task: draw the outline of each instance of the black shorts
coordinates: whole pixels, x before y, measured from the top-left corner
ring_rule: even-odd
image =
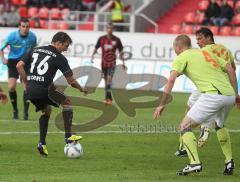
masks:
[[[16,66],[19,60],[8,60],[7,67],[8,65],[8,78],[14,78],[18,79],[19,78],[19,74],[16,68]]]
[[[114,66],[107,68],[103,68],[102,66],[102,74],[103,78],[107,78],[105,77],[110,76],[112,77],[115,71],[115,64]]]
[[[44,109],[49,105],[51,105],[55,107],[59,107],[59,104],[54,102],[50,99],[47,97],[48,98],[43,98],[29,99],[31,102],[35,107],[35,111],[37,112]]]
[[[53,86],[49,88],[49,89],[45,94],[44,92],[46,91],[42,90],[42,93],[43,94],[40,98],[39,95],[41,94],[36,92],[32,93],[34,90],[34,88],[32,92],[31,93],[31,89],[27,88],[27,98],[35,105],[36,109],[35,108],[36,112],[37,112],[44,109],[49,105],[51,105],[55,107],[59,107],[59,105],[63,103],[66,99],[67,97],[62,92],[56,91],[54,86]],[[40,89],[37,90],[39,90],[41,91]]]

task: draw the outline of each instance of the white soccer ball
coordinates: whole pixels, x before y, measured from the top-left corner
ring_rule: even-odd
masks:
[[[73,143],[69,143],[65,145],[64,150],[64,154],[69,158],[78,158],[83,155],[83,149],[82,145],[78,142],[71,142]]]

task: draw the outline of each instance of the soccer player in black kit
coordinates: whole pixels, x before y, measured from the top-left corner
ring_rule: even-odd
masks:
[[[35,48],[27,54],[24,57],[17,65],[17,69],[22,80],[25,86],[28,99],[34,104],[36,108],[36,112],[41,110],[42,114],[39,119],[40,139],[39,143],[37,147],[41,155],[48,155],[45,138],[46,138],[48,128],[48,124],[51,113],[51,105],[56,107],[61,104],[63,108],[62,116],[64,121],[65,135],[66,142],[70,142],[79,140],[83,137],[75,135],[74,136],[71,132],[73,113],[71,105],[70,100],[64,96],[57,103],[49,98],[49,86],[53,85],[52,84],[55,75],[58,69],[63,73],[68,83],[73,87],[77,89],[81,92],[87,92],[85,88],[84,90],[79,84],[73,77],[73,72],[72,72],[67,60],[61,53],[67,50],[69,46],[72,42],[72,40],[68,34],[64,32],[58,32],[53,36],[52,40],[51,45],[39,47]]]
[[[112,80],[115,70],[117,56],[116,55],[117,50],[123,63],[123,68],[126,69],[125,62],[123,55],[123,46],[121,40],[113,34],[113,28],[114,28],[112,23],[108,23],[107,26],[107,34],[102,36],[98,39],[97,43],[91,57],[91,62],[93,62],[94,56],[97,52],[97,51],[100,47],[102,51],[102,60],[101,64],[103,77],[105,82],[105,98],[104,103],[110,105],[112,104],[112,99],[111,88]]]

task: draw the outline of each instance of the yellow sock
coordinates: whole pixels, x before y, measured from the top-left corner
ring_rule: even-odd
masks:
[[[218,140],[222,149],[223,153],[225,156],[225,162],[227,162],[232,159],[232,155],[231,144],[230,136],[228,130],[226,128],[222,128],[218,130],[217,129],[217,134]]]
[[[181,150],[184,150],[185,149],[183,143],[182,135],[180,133],[179,142],[179,148],[177,149]]]
[[[200,163],[197,149],[197,144],[195,136],[193,133],[194,132],[187,132],[182,135],[182,137],[184,146],[187,152],[188,156],[190,160],[190,164],[198,164]]]

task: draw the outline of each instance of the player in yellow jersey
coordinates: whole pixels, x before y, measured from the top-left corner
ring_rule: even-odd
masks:
[[[175,81],[179,75],[184,74],[192,81],[201,93],[200,97],[187,113],[183,119],[180,128],[184,146],[186,148],[190,163],[183,169],[177,172],[178,175],[186,175],[195,172],[200,172],[202,169],[202,164],[199,159],[196,139],[191,129],[200,125],[204,122],[211,122],[210,119],[214,117],[217,125],[220,129],[217,132],[217,136],[226,159],[224,173],[232,174],[234,166],[233,160],[231,154],[231,150],[230,137],[223,126],[223,124],[226,119],[229,112],[235,103],[235,100],[240,99],[238,92],[236,75],[231,65],[224,60],[209,52],[207,50],[191,49],[191,41],[189,37],[185,35],[180,35],[175,38],[173,46],[178,57],[174,60],[172,70],[167,83],[164,88],[164,92],[159,105],[155,110],[154,115],[153,113],[154,118],[158,118],[162,113],[165,107],[166,101],[166,95],[171,93]],[[238,101],[237,105],[240,109],[240,104]],[[226,77],[226,73],[228,74],[228,78]]]
[[[213,34],[210,29],[206,28],[207,27],[203,27],[196,31],[196,36],[197,44],[198,44],[200,48],[206,49],[211,52],[215,54],[217,56],[222,58],[231,64],[234,70],[236,69],[236,68],[232,54],[224,45],[219,44],[215,44]],[[198,146],[201,147],[208,141],[208,138],[210,130],[212,124],[209,122],[210,123],[205,123],[201,125],[201,131],[198,140]],[[186,113],[191,108],[200,96],[201,93],[199,91],[195,90],[195,92],[194,90],[188,99]],[[182,143],[182,140],[180,136],[179,141],[180,143],[178,149],[175,153],[174,155],[179,156],[183,156],[187,155],[187,153]]]

